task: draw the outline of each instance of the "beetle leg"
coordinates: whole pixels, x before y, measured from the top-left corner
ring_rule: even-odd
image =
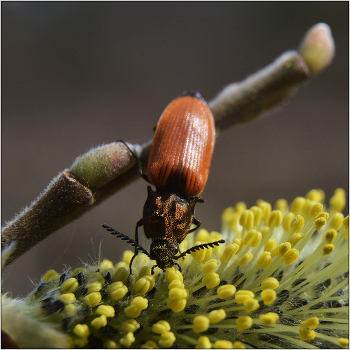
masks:
[[[190,233],[196,231],[201,225],[201,223],[198,219],[194,218],[193,219],[193,224],[197,226],[196,227],[192,229],[191,229],[187,232]]]
[[[177,265],[179,269],[179,270],[182,274],[182,270],[179,264],[175,262],[174,265]]]

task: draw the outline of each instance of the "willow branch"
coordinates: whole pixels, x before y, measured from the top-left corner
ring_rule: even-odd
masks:
[[[30,205],[24,209],[2,228],[2,248],[7,247],[12,241],[17,243],[13,253],[6,262],[8,264],[51,234],[82,215],[122,188],[139,178],[137,167],[133,156],[123,143],[115,142],[92,149],[83,155],[78,157],[70,168],[65,170],[52,180],[48,186]],[[269,110],[293,94],[305,81],[325,68],[332,60],[334,53],[334,43],[328,26],[324,24],[318,24],[310,29],[306,34],[301,44],[299,51],[289,51],[283,54],[271,64],[241,82],[232,84],[223,89],[209,104],[214,116],[218,131],[226,129],[231,126],[258,118],[263,112]],[[129,145],[141,159],[142,164],[147,164],[152,139],[146,144],[141,146],[137,145]]]

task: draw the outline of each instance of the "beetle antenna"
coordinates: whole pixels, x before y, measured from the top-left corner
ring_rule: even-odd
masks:
[[[192,252],[194,252],[201,249],[206,249],[210,247],[213,248],[214,246],[218,246],[221,244],[225,243],[225,240],[221,240],[213,242],[207,243],[206,243],[195,246],[192,247],[187,250],[178,256],[174,256],[173,260],[177,260]]]
[[[116,230],[115,230],[108,225],[106,224],[102,224],[103,229],[104,228],[108,231],[113,235],[114,235],[118,238],[121,238],[121,240],[125,240],[132,246],[136,247],[136,249],[140,251],[149,257],[151,257],[150,256],[147,250],[145,249],[140,245],[134,241],[134,240],[120,232]]]

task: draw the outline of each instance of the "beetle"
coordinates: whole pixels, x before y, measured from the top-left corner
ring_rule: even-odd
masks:
[[[130,275],[132,262],[140,250],[158,263],[151,269],[157,266],[163,270],[174,265],[181,266],[173,261],[197,249],[204,249],[225,242],[223,240],[193,247],[182,254],[176,255],[179,251],[179,245],[187,235],[200,227],[200,221],[194,217],[194,209],[197,202],[205,202],[199,196],[202,192],[207,181],[215,143],[215,122],[211,111],[201,94],[197,91],[185,92],[169,104],[162,114],[156,127],[147,167],[147,175],[143,173],[139,159],[125,144],[136,159],[141,176],[148,182],[156,187],[156,191],[147,185],[148,194],[143,210],[143,216],[136,224],[134,240],[105,224],[101,225],[116,236],[128,241],[135,249],[135,253],[130,263]],[[143,225],[145,237],[152,240],[149,254],[138,242],[138,229]],[[191,229],[193,223],[196,227]]]

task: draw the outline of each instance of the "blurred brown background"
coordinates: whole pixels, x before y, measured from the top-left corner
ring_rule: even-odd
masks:
[[[315,23],[324,22],[330,25],[336,44],[336,54],[333,64],[303,87],[289,102],[262,120],[223,132],[217,142],[208,183],[203,195],[207,203],[197,206],[196,216],[208,230],[219,230],[221,211],[243,199],[250,207],[258,197],[273,202],[282,197],[291,200],[315,187],[324,189],[328,199],[337,187],[348,189],[348,2],[143,2],[2,2],[2,223],[10,219],[37,196],[58,173],[71,165],[75,158],[93,146],[120,139],[141,144],[151,138],[159,116],[168,103],[186,89],[198,89],[208,101],[228,84],[242,79],[270,63],[285,50],[297,48],[305,32]],[[127,245],[109,234],[99,226],[104,222],[132,237],[136,221],[140,218],[146,195],[146,183],[140,179],[80,219],[57,232],[12,264],[3,274],[3,291],[12,291],[14,296],[27,294],[32,288],[31,280],[37,282],[49,267],[61,271],[65,264],[75,267],[85,261],[97,260],[101,240],[103,256],[117,262]]]

